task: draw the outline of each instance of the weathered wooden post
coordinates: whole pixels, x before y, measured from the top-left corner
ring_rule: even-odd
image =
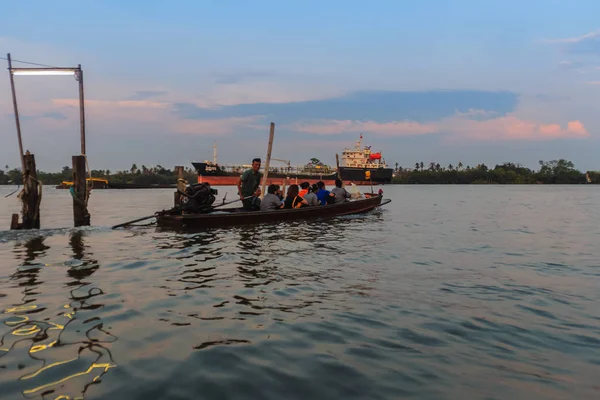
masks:
[[[269,171],[271,157],[273,141],[274,141],[274,136],[275,124],[271,121],[270,128],[269,140],[268,144],[267,155],[265,163],[263,180],[261,194],[261,200],[264,196],[266,191],[267,182]]]
[[[337,178],[340,179],[341,179],[341,174],[339,162],[339,156],[336,152],[336,162],[337,174]]]
[[[88,191],[86,177],[86,158],[83,154],[79,156],[72,156],[73,180],[73,185],[70,190],[73,198],[73,205],[74,225],[75,227],[84,226],[89,226],[91,218],[87,208],[88,198]]]
[[[13,213],[11,217],[11,222],[10,229],[13,230],[19,229],[19,215],[15,213]]]
[[[180,205],[180,200],[181,196],[180,192],[185,192],[186,186],[186,182],[184,178],[184,167],[182,166],[176,166],[175,169],[177,177],[177,189],[174,194],[174,206],[176,207]]]
[[[22,214],[23,218],[22,227],[24,229],[40,229],[40,214],[39,210],[41,199],[41,192],[40,188],[41,184],[37,179],[37,174],[36,170],[35,157],[27,151],[24,157],[25,170],[23,176],[23,190],[19,196],[22,202]]]
[[[73,71],[75,78],[78,82],[79,90],[80,133],[81,156],[72,156],[73,184],[71,193],[73,198],[74,227],[85,226],[89,226],[91,217],[87,207],[89,196],[89,190],[87,180],[87,172],[85,122],[84,97],[83,75],[81,64]],[[90,185],[94,184],[90,181]]]
[[[27,159],[24,155],[19,115],[14,80],[11,56],[9,52],[7,58],[15,121],[18,136],[19,154],[24,190],[20,193],[19,197],[22,202],[22,212],[23,224],[19,224],[17,214],[12,214],[11,225],[11,229],[17,229],[24,228],[28,229],[40,227],[38,188],[36,183],[35,188],[35,198],[33,198],[33,191],[30,190],[32,181],[29,177],[37,178],[34,156],[27,152]],[[32,175],[28,174],[32,167]]]
[[[283,197],[287,196],[286,195],[286,190],[287,178],[284,178],[283,181],[282,190],[281,188]]]

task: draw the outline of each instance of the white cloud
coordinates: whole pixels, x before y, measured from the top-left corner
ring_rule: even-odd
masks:
[[[565,38],[557,39],[548,39],[544,40],[545,42],[552,43],[578,43],[586,40],[598,38],[600,37],[600,29],[594,31],[592,31],[578,37]]]

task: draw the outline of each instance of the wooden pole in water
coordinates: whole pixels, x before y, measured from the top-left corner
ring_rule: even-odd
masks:
[[[266,187],[269,171],[271,155],[272,151],[272,147],[274,139],[275,124],[271,121],[270,128],[269,140],[268,144],[267,155],[265,163],[263,180],[261,194],[261,200],[265,194]]]
[[[22,174],[26,173],[25,172],[25,164],[23,147],[20,122],[18,110],[16,94],[14,82],[14,77],[12,71],[12,65],[11,56],[9,52],[7,55],[9,73],[13,104],[15,120],[18,138],[19,151],[20,157],[20,161]]]
[[[182,166],[176,166],[175,169],[177,177],[177,190],[174,194],[174,203],[175,207],[180,205],[180,201],[181,195],[179,191],[185,192],[186,186],[186,184],[184,178],[184,167]]]
[[[282,192],[282,194],[285,198],[286,194],[286,184],[288,183],[288,179],[290,178],[284,178],[283,183]]]
[[[81,154],[86,156],[86,146],[85,123],[84,98],[83,72],[80,64],[79,63],[76,73],[76,77],[79,83],[79,95],[80,117],[80,127],[81,149]]]
[[[27,152],[23,158],[25,166],[23,183],[24,191],[21,198],[23,205],[23,218],[22,229],[40,229],[40,214],[39,209],[41,198],[41,194],[38,189],[40,184],[37,180],[37,174],[34,154]]]
[[[341,174],[339,162],[339,156],[336,152],[336,167],[337,175],[338,179],[341,179]]]
[[[13,230],[19,229],[19,215],[17,214],[12,214],[11,221],[10,229]]]
[[[73,190],[72,194],[73,200],[74,227],[85,226],[90,226],[90,215],[87,209],[87,193],[86,170],[86,159],[84,155],[72,156],[73,180]]]
[[[90,215],[87,207],[89,195],[88,191],[87,174],[86,144],[85,125],[84,89],[83,78],[83,73],[80,63],[75,71],[75,77],[78,82],[79,90],[80,137],[81,155],[72,157],[73,191],[72,190],[74,225],[76,227],[90,225]],[[93,181],[88,184],[93,185]]]

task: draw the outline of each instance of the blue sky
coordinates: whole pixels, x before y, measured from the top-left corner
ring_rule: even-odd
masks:
[[[0,17],[0,54],[11,52],[14,59],[64,66],[82,64],[85,76],[88,152],[91,168],[127,169],[132,164],[173,166],[211,157],[213,141],[218,141],[220,163],[240,163],[265,154],[269,122],[276,122],[275,156],[300,164],[315,156],[333,164],[336,153],[351,145],[361,132],[372,148],[382,150],[387,162],[411,167],[416,161],[472,164],[511,161],[534,167],[539,159],[569,158],[581,169],[600,169],[600,118],[597,109],[600,96],[600,5],[593,1],[421,1],[412,3],[395,1],[360,2],[356,1],[218,1],[149,1],[60,2],[49,7],[46,1],[10,2]],[[52,170],[70,163],[70,155],[78,153],[77,86],[71,77],[16,77],[26,147],[35,153],[41,169]],[[0,150],[0,164],[17,165],[17,145],[7,75],[0,82],[0,133],[4,144]]]

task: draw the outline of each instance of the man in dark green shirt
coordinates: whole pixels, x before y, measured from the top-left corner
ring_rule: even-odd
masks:
[[[260,184],[263,175],[259,171],[261,164],[261,158],[256,158],[252,160],[252,168],[247,170],[242,174],[240,179],[237,184],[238,192],[240,196],[240,200],[242,200],[244,209],[248,210],[252,210],[252,200],[248,197],[253,195]]]

